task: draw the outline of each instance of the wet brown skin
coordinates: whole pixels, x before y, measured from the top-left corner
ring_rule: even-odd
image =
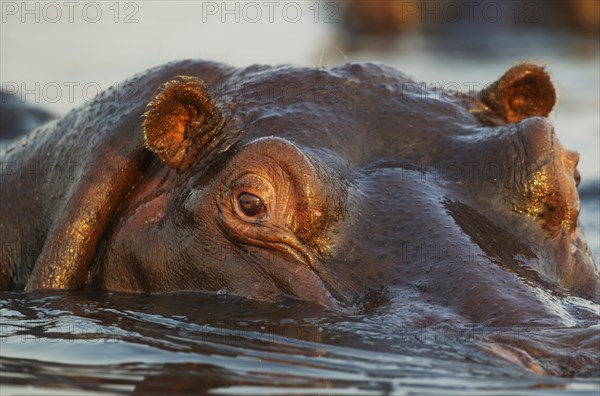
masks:
[[[381,64],[349,64],[331,69],[254,66],[241,70],[209,62],[186,61],[155,68],[124,83],[119,91],[109,89],[92,102],[29,134],[28,142],[2,154],[2,162],[11,165],[2,177],[1,284],[4,289],[77,289],[88,287],[127,292],[218,291],[271,302],[290,295],[340,310],[373,305],[373,290],[378,290],[375,306],[386,302],[406,308],[406,322],[433,320],[427,307],[437,306],[467,321],[492,326],[534,325],[561,327],[597,319],[597,308],[581,308],[580,301],[600,302],[600,277],[578,225],[577,154],[563,148],[547,118],[557,100],[553,85],[542,66],[518,64],[476,98],[465,96],[452,100],[417,83],[395,69]]]

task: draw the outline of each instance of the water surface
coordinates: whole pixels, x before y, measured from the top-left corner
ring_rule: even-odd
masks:
[[[105,293],[62,293],[52,296],[34,297],[19,293],[1,293],[2,394],[146,394],[198,394],[204,392],[215,394],[327,394],[468,395],[472,394],[501,395],[546,395],[562,393],[597,395],[599,385],[597,379],[570,379],[536,375],[499,358],[491,357],[480,348],[482,339],[469,332],[456,333],[444,322],[424,328],[402,326],[401,318],[385,315],[365,315],[339,316],[302,302],[289,301],[269,307],[226,296],[210,296],[188,293],[157,296],[146,296]]]

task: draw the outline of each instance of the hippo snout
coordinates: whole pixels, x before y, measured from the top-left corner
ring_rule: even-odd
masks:
[[[535,117],[521,121],[519,130],[522,143],[527,172],[517,198],[516,209],[520,212],[536,218],[543,224],[544,228],[554,235],[561,230],[571,233],[575,231],[580,210],[580,202],[576,188],[579,182],[580,177],[576,167],[579,160],[579,154],[565,149],[557,138],[553,125],[545,118]]]

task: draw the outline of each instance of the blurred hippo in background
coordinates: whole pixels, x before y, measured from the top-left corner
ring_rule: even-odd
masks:
[[[475,2],[468,0],[354,0],[350,1],[338,1],[343,30],[354,36],[388,36],[410,31],[422,31],[433,36],[472,39],[473,35],[484,34],[488,35],[511,29],[526,29],[569,30],[583,34],[596,35],[600,30],[600,2],[593,0],[574,0],[556,1],[534,0],[518,0],[502,2],[487,0]]]
[[[0,149],[7,147],[10,142],[17,138],[22,136],[31,131],[35,128],[55,118],[55,115],[39,107],[28,105],[21,101],[14,94],[4,91],[0,91]]]
[[[95,288],[114,291],[154,293],[193,290],[240,296],[271,303],[288,297],[310,301],[340,312],[368,311],[388,306],[401,307],[406,323],[431,321],[442,310],[465,322],[494,326],[527,325],[561,327],[597,321],[600,277],[579,226],[578,154],[562,147],[547,117],[557,101],[554,86],[543,67],[526,63],[516,65],[483,91],[450,98],[388,66],[372,63],[348,64],[330,69],[256,66],[240,69],[203,61],[185,61],[154,68],[102,93],[95,100],[28,134],[27,141],[3,152],[0,284],[3,289],[49,290]],[[542,352],[517,354],[534,371],[563,374],[598,363],[597,347],[563,364],[544,363],[544,340],[513,350]],[[597,346],[598,329],[569,334],[569,346],[579,340]]]

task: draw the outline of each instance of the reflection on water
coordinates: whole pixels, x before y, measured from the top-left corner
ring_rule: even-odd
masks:
[[[339,317],[308,304],[292,301],[274,306],[262,306],[228,297],[185,294],[154,296],[67,293],[55,296],[33,298],[17,293],[2,293],[1,298],[2,325],[1,331],[3,395],[12,393],[45,394],[51,389],[57,394],[109,393],[197,394],[208,391],[215,394],[419,394],[451,395],[488,394],[552,394],[567,390],[573,394],[595,394],[599,386],[597,380],[556,378],[535,375],[506,362],[483,353],[475,332],[458,332],[443,324],[421,329],[396,328],[390,318],[374,316]]]

